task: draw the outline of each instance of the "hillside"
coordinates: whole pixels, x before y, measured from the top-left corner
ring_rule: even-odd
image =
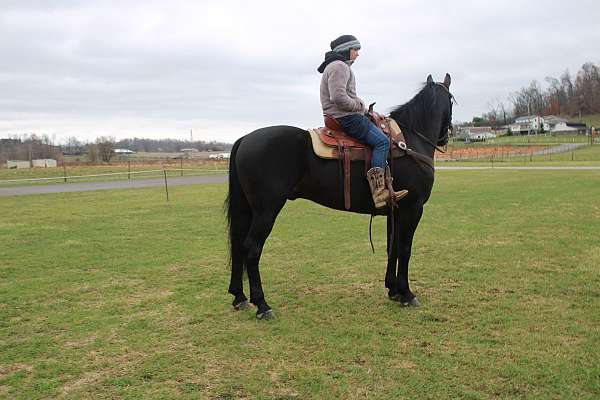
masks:
[[[600,114],[592,114],[588,115],[582,116],[581,121],[582,122],[586,123],[587,127],[592,126],[596,128],[600,128]],[[580,120],[577,118],[573,118],[573,120]]]

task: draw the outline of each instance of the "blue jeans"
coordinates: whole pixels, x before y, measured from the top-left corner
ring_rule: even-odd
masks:
[[[371,167],[379,167],[385,169],[387,156],[389,151],[389,140],[381,130],[366,116],[362,114],[357,113],[338,118],[336,118],[345,133],[362,143],[370,146],[373,150]]]

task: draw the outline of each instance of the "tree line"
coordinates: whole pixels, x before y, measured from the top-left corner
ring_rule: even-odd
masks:
[[[60,156],[61,152],[59,147],[54,145],[50,137],[46,135],[26,135],[20,138],[0,139],[0,162],[4,163],[8,160],[17,160],[30,161],[34,159],[56,159]]]
[[[29,160],[47,158],[60,159],[62,155],[80,156],[91,162],[109,162],[114,155],[114,149],[123,148],[138,152],[179,152],[187,148],[193,148],[202,151],[227,151],[231,149],[231,144],[213,141],[209,142],[199,141],[185,141],[173,139],[150,139],[138,138],[117,140],[112,137],[104,136],[98,137],[94,142],[85,142],[73,137],[68,137],[64,144],[56,145],[48,135],[25,134],[7,139],[0,139],[0,162],[4,163],[8,160]]]
[[[480,117],[474,117],[473,122],[477,125],[485,125],[495,127],[511,123],[520,116],[533,115],[553,115],[571,117],[600,113],[600,67],[592,62],[586,62],[574,76],[567,70],[558,77],[545,77],[547,87],[543,90],[541,84],[535,79],[529,85],[509,95],[508,100],[508,106],[500,101],[493,101],[488,104],[489,110]]]

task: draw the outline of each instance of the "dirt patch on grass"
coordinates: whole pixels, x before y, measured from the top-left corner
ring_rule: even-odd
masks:
[[[521,156],[528,155],[545,150],[547,146],[486,146],[484,147],[449,148],[446,153],[436,153],[436,159],[444,160],[445,159],[454,159],[489,158],[493,156],[495,158],[500,158],[512,156]]]
[[[19,363],[15,363],[15,364],[4,366],[0,365],[0,379],[2,379],[6,377],[11,374],[15,373],[22,370],[26,371],[30,374],[33,370],[33,366],[26,364]]]

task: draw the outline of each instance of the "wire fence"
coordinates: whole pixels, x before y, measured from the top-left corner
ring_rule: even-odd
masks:
[[[86,180],[100,180],[108,178],[115,178],[125,180],[130,180],[138,176],[144,175],[144,177],[162,176],[163,175],[176,173],[180,176],[184,176],[184,172],[191,172],[186,175],[209,175],[221,173],[227,173],[228,169],[169,168],[162,169],[142,170],[119,172],[102,173],[78,175],[67,175],[64,168],[65,173],[61,176],[40,177],[11,179],[0,179],[0,185],[7,184],[19,184],[46,183],[54,181],[60,181],[64,183]]]
[[[577,161],[582,162],[586,161],[595,162],[600,162],[600,148],[597,144],[592,145],[587,142],[568,142],[548,144],[543,143],[535,144],[515,144],[479,143],[466,144],[462,143],[450,143],[446,150],[446,153],[436,153],[436,160],[441,162],[450,161],[462,161],[467,162],[471,161],[500,162],[517,162],[521,161],[536,162],[550,162],[559,161],[564,162]]]

